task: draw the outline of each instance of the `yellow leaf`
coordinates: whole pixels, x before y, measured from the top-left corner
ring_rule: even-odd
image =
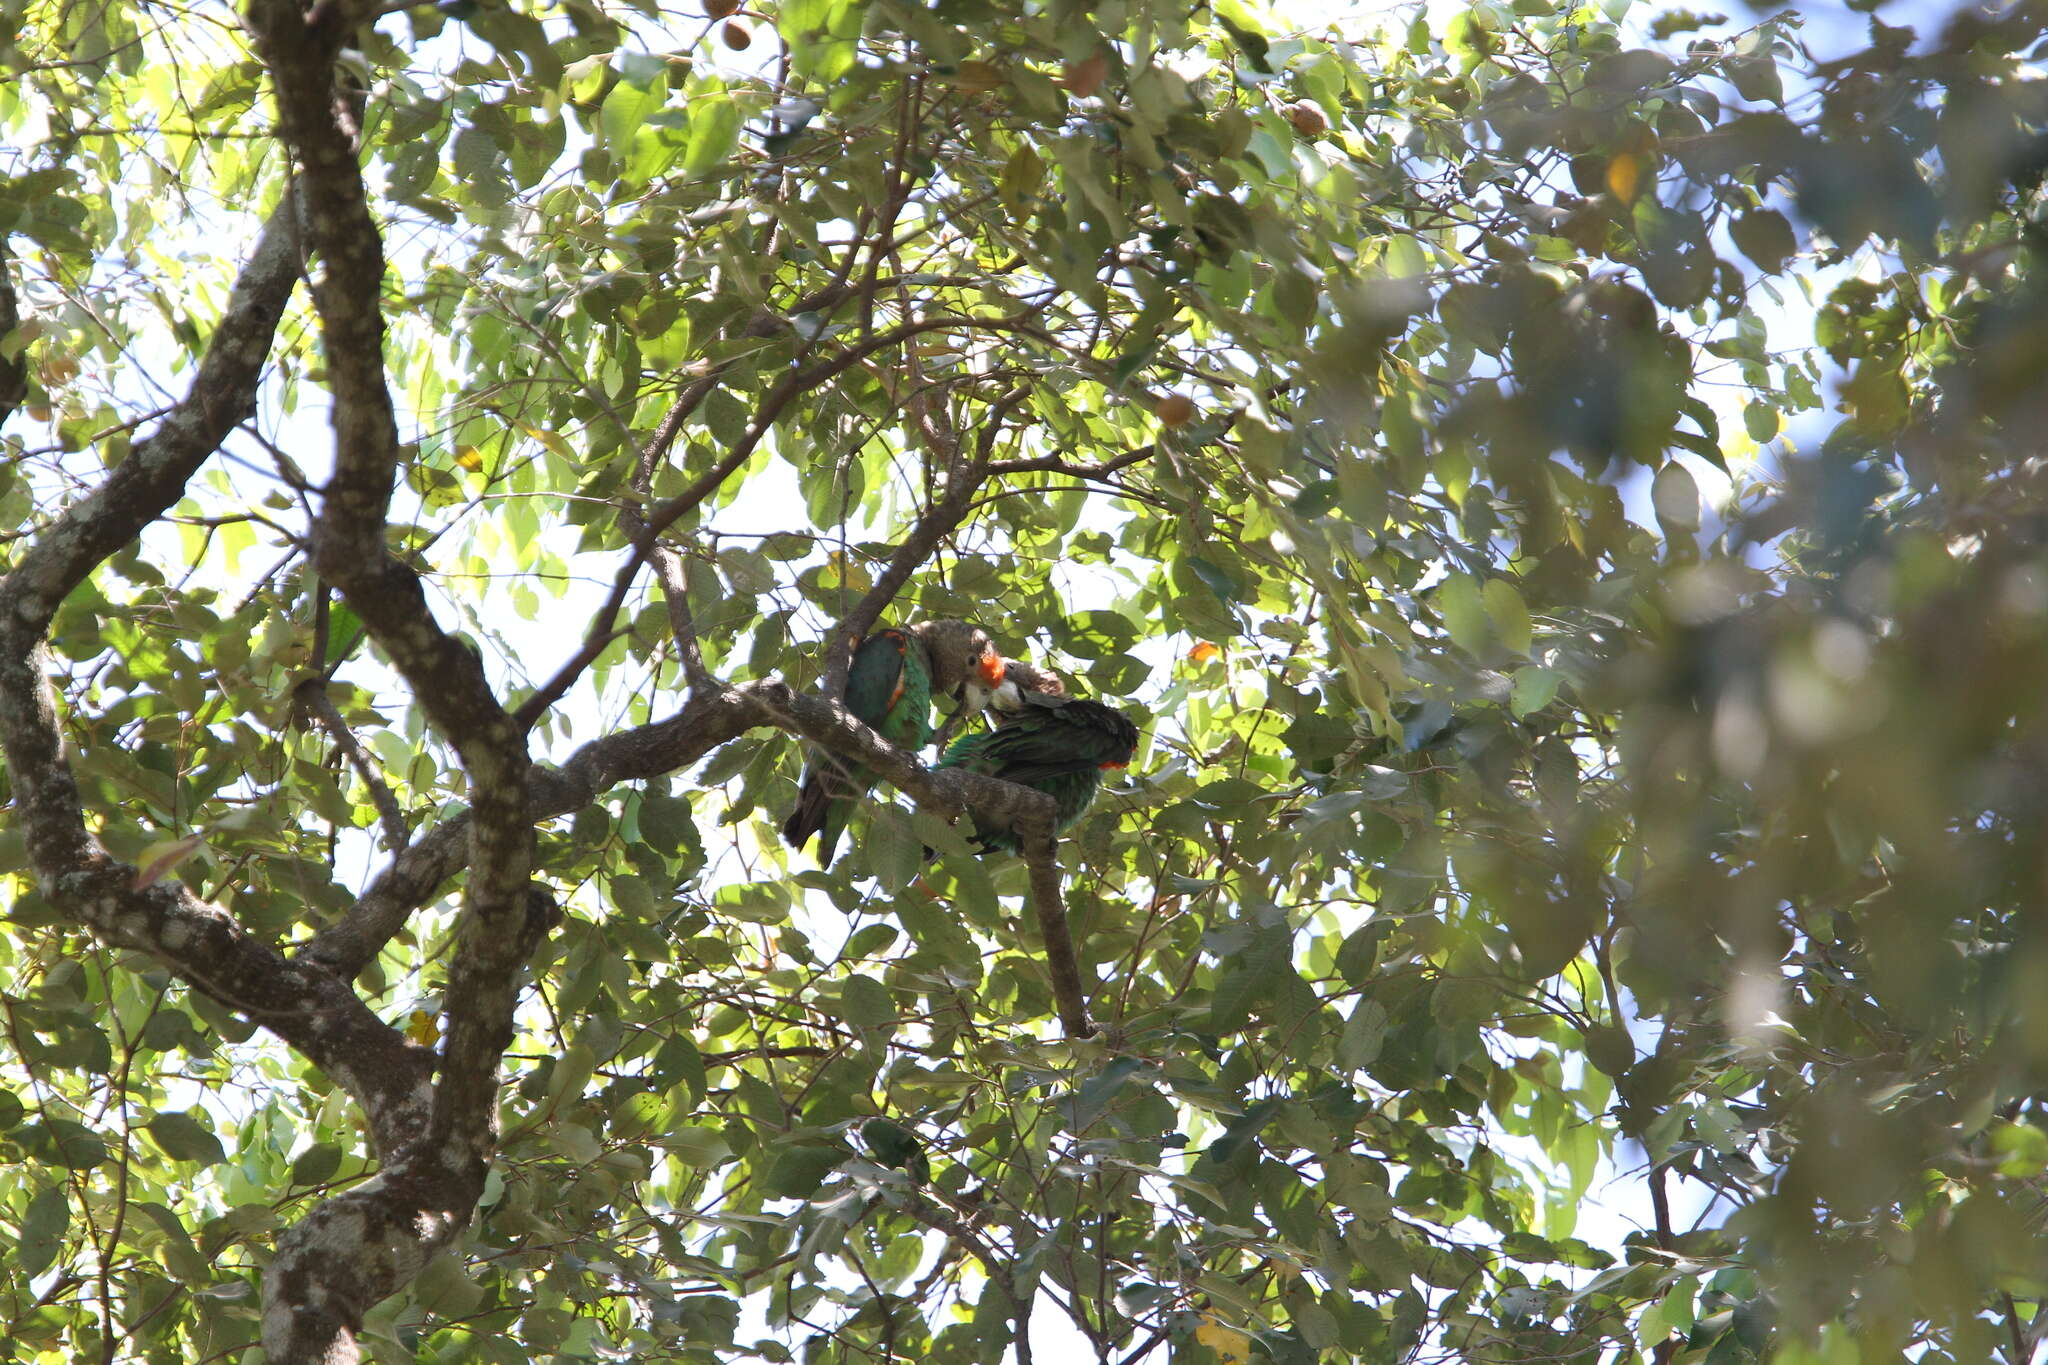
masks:
[[[1215,1352],[1223,1365],[1242,1365],[1250,1360],[1250,1336],[1221,1322],[1211,1313],[1195,1331],[1196,1341]]]
[[[483,458],[478,448],[471,445],[457,446],[454,455],[455,461],[461,468],[473,472],[481,471],[483,464]]]
[[[406,1028],[407,1037],[421,1046],[431,1046],[436,1042],[438,1035],[438,1020],[435,1014],[422,1008],[409,1012]]]
[[[132,890],[145,889],[165,877],[194,852],[203,846],[203,837],[196,833],[173,840],[155,842],[146,847],[139,856],[137,871],[132,883]]]
[[[1612,158],[1607,166],[1606,181],[1608,189],[1623,203],[1632,203],[1637,195],[1644,166],[1642,158],[1630,153],[1623,153]]]
[[[523,428],[529,436],[536,440],[552,453],[563,458],[574,458],[574,451],[568,442],[556,431],[527,426]]]
[[[966,93],[973,94],[987,91],[1002,83],[1003,77],[999,68],[989,62],[971,59],[960,63],[955,74],[955,82]]]

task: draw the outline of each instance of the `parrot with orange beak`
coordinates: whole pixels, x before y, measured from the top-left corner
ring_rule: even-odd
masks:
[[[933,734],[931,703],[935,695],[955,698],[963,711],[980,711],[1004,682],[1005,661],[984,630],[966,621],[945,619],[874,631],[859,643],[850,662],[845,693],[845,707],[856,718],[899,747],[914,753],[926,745]],[[874,775],[856,762],[810,747],[798,803],[781,831],[788,844],[801,849],[814,834],[820,836],[817,854],[821,868],[829,865],[856,804],[873,785]]]

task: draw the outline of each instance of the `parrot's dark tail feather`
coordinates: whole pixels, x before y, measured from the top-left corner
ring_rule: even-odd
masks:
[[[783,838],[793,847],[800,849],[824,828],[829,810],[830,798],[825,782],[815,777],[803,784],[797,805],[782,829]],[[830,858],[830,850],[821,848],[821,865]]]

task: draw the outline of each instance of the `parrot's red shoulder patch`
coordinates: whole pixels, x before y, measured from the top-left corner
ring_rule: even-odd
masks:
[[[907,638],[899,631],[891,629],[878,632],[879,636],[894,645],[899,656],[899,670],[887,704],[887,709],[892,711],[904,694],[906,684],[900,662],[902,658],[907,657]]]
[[[1104,762],[1099,765],[1100,769],[1107,770],[1124,769],[1128,767],[1129,760],[1123,761],[1114,761]]]

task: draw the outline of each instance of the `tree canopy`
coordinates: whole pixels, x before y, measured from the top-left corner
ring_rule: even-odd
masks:
[[[0,1361],[1265,1361],[2033,1362],[2047,1336],[2048,838],[2048,290],[2048,13],[2035,1],[1887,23],[1882,0],[1733,16],[1554,0],[1346,9],[1151,0],[445,0],[440,4],[12,0],[0,15],[0,720],[8,819],[0,841]],[[839,706],[854,643],[877,625],[956,617],[1141,724],[1137,757],[1055,843],[1049,797],[894,748]],[[777,840],[808,744],[883,775],[829,871]],[[973,816],[1018,829],[1023,855],[970,849]]]

